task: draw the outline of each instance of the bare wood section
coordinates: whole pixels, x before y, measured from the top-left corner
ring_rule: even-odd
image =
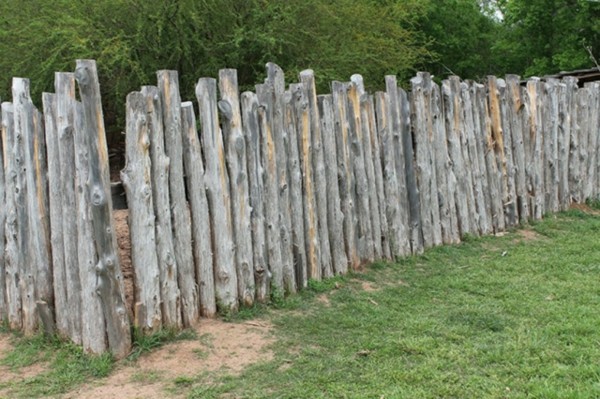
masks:
[[[543,113],[544,140],[543,144],[544,150],[544,162],[545,208],[545,212],[559,212],[559,185],[558,158],[558,145],[559,125],[558,121],[559,115],[558,92],[558,81],[554,79],[548,79],[545,83],[545,97]]]
[[[321,118],[321,126],[324,158],[326,179],[328,224],[328,229],[332,258],[333,269],[335,274],[346,274],[348,266],[348,260],[344,245],[344,215],[341,210],[340,189],[338,183],[338,167],[335,132],[335,120],[333,106],[333,99],[331,95],[318,96],[319,111]]]
[[[586,161],[585,183],[583,192],[585,200],[597,198],[598,186],[597,188],[598,158],[597,150],[599,141],[598,137],[600,133],[598,126],[599,122],[599,109],[597,100],[599,91],[599,83],[595,82],[588,82],[584,86],[588,93],[588,102],[587,123],[586,121],[588,142],[587,146],[588,150]],[[554,116],[550,113],[549,117]]]
[[[264,186],[263,178],[264,172],[260,150],[261,148],[258,119],[258,99],[255,93],[245,92],[241,94],[242,123],[247,155],[248,177],[251,227],[253,244],[252,251],[256,292],[256,301],[263,303],[269,299],[269,287],[267,254],[266,249]]]
[[[148,132],[146,98],[141,92],[132,92],[127,96],[126,111],[126,167],[121,173],[121,179],[125,188],[129,209],[129,227],[132,251],[131,255],[135,278],[134,325],[142,331],[155,332],[162,327],[160,284],[160,279],[156,246],[154,208],[152,196],[151,168],[150,155],[150,140]]]
[[[544,140],[543,117],[543,105],[544,95],[542,82],[535,78],[527,82],[527,88],[529,100],[529,109],[530,113],[529,126],[529,136],[531,160],[530,165],[530,194],[532,198],[532,217],[536,219],[541,219],[545,211],[544,174],[544,155],[543,146]]]
[[[313,156],[312,163],[314,186],[316,197],[316,205],[318,228],[318,243],[320,246],[320,262],[321,274],[323,278],[331,277],[334,273],[330,241],[328,233],[327,193],[326,169],[325,159],[323,151],[323,140],[321,128],[320,115],[318,106],[314,74],[312,70],[306,70],[301,72],[299,78],[302,85],[303,94],[308,103],[311,135],[311,148]]]
[[[23,262],[23,254],[20,248],[19,236],[19,223],[17,205],[19,184],[18,171],[19,165],[17,161],[16,134],[14,127],[14,105],[5,101],[2,105],[2,140],[4,163],[6,195],[4,208],[6,213],[5,232],[6,239],[5,258],[7,313],[8,324],[11,329],[19,330],[23,327],[22,312],[22,297],[19,278]]]
[[[98,255],[98,262],[96,270],[98,276],[97,289],[101,298],[105,317],[109,348],[116,358],[124,358],[129,352],[131,347],[130,324],[124,301],[124,291],[122,277],[117,250],[116,238],[114,234],[114,222],[112,216],[112,203],[110,195],[110,187],[108,157],[97,71],[95,61],[91,60],[77,60],[75,76],[79,86],[79,92],[84,110],[85,133],[90,170],[89,185],[94,233],[94,238]]]
[[[204,151],[205,169],[205,180],[210,216],[213,245],[215,286],[217,305],[218,309],[226,312],[236,310],[238,306],[238,291],[237,276],[235,266],[235,253],[231,212],[231,199],[229,191],[229,177],[227,172],[223,139],[219,125],[217,106],[217,87],[215,79],[203,78],[198,81],[196,88],[196,94],[199,105],[199,117],[201,124],[201,137]]]
[[[177,279],[178,275],[174,244],[173,239],[169,189],[170,161],[165,152],[165,143],[162,104],[158,88],[153,86],[143,86],[141,92],[146,99],[147,126],[150,148],[152,201],[153,205],[156,248],[160,281],[161,312],[163,326],[170,327],[181,327],[183,322],[182,318],[181,299]],[[214,294],[211,299],[214,301]]]
[[[226,161],[229,177],[231,200],[231,214],[233,226],[233,234],[235,250],[238,291],[238,298],[243,305],[250,306],[254,303],[255,291],[254,271],[252,253],[252,243],[248,179],[247,172],[246,147],[243,135],[237,76],[237,71],[233,69],[221,69],[219,73],[219,87],[221,95],[221,100],[218,104],[222,117],[223,132],[226,155]]]
[[[5,223],[7,214],[5,206],[0,211],[0,323],[8,321],[7,301],[6,284],[5,253],[5,244],[6,240],[5,233]],[[6,206],[6,199],[7,195],[5,179],[5,161],[6,156],[4,154],[4,135],[2,130],[0,127],[0,202]]]
[[[200,312],[199,308],[198,289],[196,282],[194,261],[192,253],[191,218],[188,205],[186,201],[183,164],[181,113],[181,101],[179,90],[178,73],[174,71],[161,70],[157,72],[158,88],[162,107],[166,153],[169,159],[169,184],[173,238],[181,301],[183,324],[188,326],[196,322]]]
[[[211,245],[212,241],[208,201],[206,194],[205,174],[201,147],[198,135],[195,113],[191,102],[184,102],[181,106],[183,150],[183,156],[189,203],[191,211],[193,256],[195,264],[196,282],[199,288],[200,314],[205,317],[211,317],[215,316],[217,309],[213,268],[214,262]]]

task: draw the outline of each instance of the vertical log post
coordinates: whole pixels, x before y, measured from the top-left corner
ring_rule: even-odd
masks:
[[[183,165],[181,118],[181,101],[179,91],[178,75],[176,71],[161,70],[157,72],[158,87],[162,109],[165,139],[165,149],[169,160],[169,186],[171,206],[171,212],[174,246],[182,308],[183,322],[185,326],[191,325],[199,319],[199,310],[198,289],[196,282],[194,262],[192,252],[191,219],[189,209],[186,200]]]
[[[205,168],[205,182],[210,215],[211,228],[213,244],[215,287],[218,310],[226,312],[238,310],[238,288],[235,264],[235,253],[232,221],[231,216],[231,200],[229,190],[229,178],[227,174],[224,145],[218,118],[217,101],[217,85],[215,79],[207,78],[201,78],[196,87],[196,94],[199,105],[199,117],[201,125],[201,138],[204,152]]]
[[[599,84],[596,82],[588,82],[584,84],[584,88],[588,90],[588,119],[587,119],[588,149],[586,179],[584,187],[584,195],[586,199],[596,199],[598,190],[597,183],[597,178],[598,156],[597,152],[599,143],[598,136],[600,134],[599,125],[599,107],[597,102],[599,90]]]
[[[254,303],[255,295],[254,269],[252,255],[252,244],[249,195],[246,149],[242,128],[242,123],[237,76],[237,71],[233,69],[221,69],[219,73],[219,87],[221,95],[221,100],[218,104],[222,117],[223,133],[227,167],[229,176],[231,199],[231,214],[232,218],[239,300],[243,305],[250,306]]]
[[[7,212],[6,205],[6,195],[5,170],[6,167],[4,151],[4,142],[3,131],[0,129],[0,203],[5,204],[0,211],[0,324],[8,320],[7,315],[6,275],[5,262],[5,244],[6,240],[5,235],[5,224]]]
[[[544,156],[543,145],[544,141],[543,118],[543,100],[544,96],[543,89],[543,84],[539,78],[532,78],[527,83],[527,88],[529,99],[530,119],[529,130],[531,150],[530,184],[532,191],[531,193],[533,202],[532,211],[532,216],[536,219],[541,219],[545,211],[544,172]]]
[[[555,213],[559,211],[559,181],[558,158],[558,134],[559,126],[558,121],[559,115],[558,92],[558,81],[555,79],[547,79],[544,86],[545,92],[545,97],[543,113],[544,139],[544,167],[545,203],[545,211]],[[591,156],[594,156],[592,152]]]
[[[177,281],[178,275],[178,270],[173,239],[173,233],[170,204],[169,184],[170,168],[170,160],[165,153],[165,142],[162,104],[158,88],[153,86],[143,86],[141,92],[146,99],[147,119],[147,126],[150,145],[152,202],[154,207],[156,247],[160,280],[160,287],[162,322],[164,326],[179,328],[183,325],[180,292]],[[212,277],[212,261],[210,265]],[[214,294],[211,298],[214,302]],[[203,302],[201,297],[201,307]]]
[[[123,358],[129,353],[131,346],[130,324],[124,301],[124,291],[122,277],[117,250],[117,246],[112,213],[112,200],[110,194],[108,156],[101,103],[99,84],[95,60],[77,60],[75,76],[79,86],[79,91],[84,110],[85,134],[90,168],[89,185],[94,236],[98,258],[96,270],[98,276],[96,288],[101,298],[106,324],[109,348],[116,358]]]

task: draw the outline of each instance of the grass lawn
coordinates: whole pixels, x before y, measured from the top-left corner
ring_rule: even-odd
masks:
[[[248,367],[239,375],[233,376],[222,373],[204,373],[171,381],[167,393],[190,398],[551,398],[598,398],[600,392],[600,216],[573,210],[500,237],[471,238],[459,245],[430,249],[422,256],[405,259],[397,263],[376,263],[365,272],[311,284],[310,289],[271,306],[246,309],[232,319],[264,318],[274,325],[273,360]],[[12,389],[16,392],[32,392],[36,384],[51,384],[59,375],[51,374]],[[111,363],[105,360],[85,372],[85,379],[104,374]],[[10,356],[1,362],[17,367],[25,361]],[[57,356],[43,355],[42,361],[53,362]]]

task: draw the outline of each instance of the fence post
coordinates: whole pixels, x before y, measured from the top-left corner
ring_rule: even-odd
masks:
[[[599,132],[598,125],[599,116],[598,113],[599,106],[597,101],[599,84],[596,82],[585,82],[584,87],[588,93],[588,110],[587,129],[586,129],[588,137],[588,153],[586,165],[587,169],[586,174],[586,180],[584,186],[584,196],[586,200],[596,198],[597,188],[597,162],[598,157],[597,153],[599,140],[598,139]]]
[[[4,153],[5,145],[4,132],[0,129],[0,203],[4,205],[0,210],[0,324],[8,320],[7,304],[6,281],[5,256],[5,244],[6,240],[5,233],[5,224],[7,213],[6,205],[7,203],[6,197],[8,196],[6,188],[5,177],[6,159]]]
[[[124,291],[112,214],[112,200],[110,194],[108,156],[96,63],[92,60],[77,60],[75,76],[79,86],[79,91],[84,110],[85,134],[90,166],[89,185],[94,235],[98,257],[98,263],[95,268],[98,275],[97,289],[101,298],[106,324],[109,347],[115,358],[123,358],[128,354],[131,348],[131,340],[129,319],[124,302]]]
[[[544,131],[544,162],[545,206],[545,212],[559,212],[559,192],[558,147],[559,125],[558,80],[554,79],[547,79],[545,83],[545,95],[543,123]],[[589,156],[594,157],[594,151]]]

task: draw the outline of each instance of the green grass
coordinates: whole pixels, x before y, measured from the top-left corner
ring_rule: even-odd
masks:
[[[576,210],[555,217],[551,216],[531,227],[536,233],[535,239],[526,239],[516,231],[502,237],[472,238],[461,245],[431,249],[423,256],[408,258],[395,264],[377,263],[368,272],[325,282],[312,282],[307,292],[299,296],[305,304],[299,305],[295,296],[289,312],[284,300],[277,311],[262,310],[260,314],[273,322],[278,341],[274,346],[275,360],[251,366],[239,376],[201,374],[193,379],[172,382],[174,386],[190,398],[562,398],[600,398],[600,218]],[[329,303],[323,304],[310,298],[324,292],[329,293]],[[367,282],[378,290],[361,290],[361,282]]]

